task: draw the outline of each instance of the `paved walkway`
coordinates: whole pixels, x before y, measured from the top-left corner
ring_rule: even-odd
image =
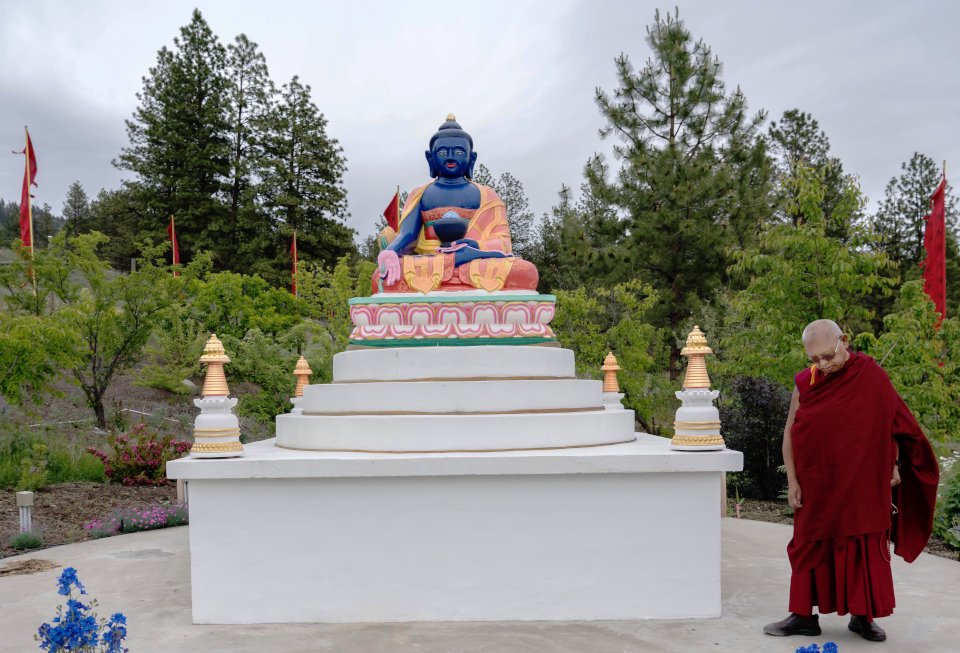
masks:
[[[785,617],[789,572],[785,549],[792,530],[787,526],[725,518],[723,526],[723,615],[720,619],[623,622],[542,622],[223,626],[196,626],[191,623],[187,527],[121,536],[57,548],[4,561],[35,557],[74,567],[91,595],[98,599],[101,617],[120,610],[128,616],[128,647],[135,653],[348,651],[352,653],[390,652],[447,653],[535,653],[691,652],[793,651],[814,641],[821,645],[832,639],[843,653],[880,649],[846,630],[847,618],[829,615],[820,618],[824,632],[820,638],[774,638],[762,634],[762,624]],[[894,556],[894,574],[898,607],[894,616],[879,621],[889,635],[885,651],[960,651],[960,563],[924,554],[911,566]],[[30,576],[0,577],[0,651],[38,651],[32,636],[40,624],[53,618],[59,599],[55,582],[59,569]],[[282,555],[282,539],[277,539],[278,550],[264,555]],[[664,546],[669,546],[669,534],[664,535]]]

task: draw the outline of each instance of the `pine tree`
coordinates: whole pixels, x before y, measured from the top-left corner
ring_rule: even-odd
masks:
[[[616,136],[620,142],[613,151],[623,165],[611,181],[602,155],[594,156],[585,169],[593,198],[610,208],[595,212],[581,232],[576,250],[580,263],[596,276],[608,274],[605,283],[616,283],[636,276],[651,284],[663,299],[660,321],[676,328],[705,297],[710,298],[727,278],[727,268],[731,261],[728,248],[740,249],[755,241],[759,226],[772,215],[771,166],[764,142],[756,137],[764,112],[748,118],[746,98],[739,89],[729,94],[721,78],[722,65],[703,41],[694,41],[679,16],[662,19],[657,11],[655,24],[647,29],[647,41],[653,55],[638,74],[625,54],[616,59],[619,84],[612,97],[598,88],[595,99],[607,122],[600,137]],[[678,350],[671,356],[676,364]]]
[[[262,129],[269,112],[271,99],[275,91],[269,76],[266,60],[256,44],[241,33],[228,47],[227,72],[228,77],[230,162],[231,171],[229,192],[231,233],[230,240],[234,253],[231,267],[235,270],[252,270],[260,257],[273,255],[269,251],[272,238],[269,220],[257,200],[263,161]]]
[[[898,272],[905,282],[918,279],[922,276],[920,264],[927,256],[923,241],[926,222],[924,218],[930,214],[930,199],[943,179],[943,172],[932,159],[920,153],[914,153],[910,160],[900,165],[903,172],[899,177],[892,178],[885,189],[885,198],[880,201],[878,211],[874,219],[874,229],[886,238],[879,248],[900,264]],[[952,317],[957,315],[960,308],[960,257],[957,250],[956,230],[958,217],[957,199],[952,193],[952,187],[948,182],[945,191],[947,233],[946,254],[947,282],[947,316]],[[891,298],[874,298],[878,305],[873,307],[879,318],[894,310],[893,302],[898,294]],[[880,331],[882,324],[878,322],[876,331]]]
[[[932,159],[920,153],[915,153],[910,160],[901,165],[903,172],[899,177],[892,178],[885,189],[885,197],[880,202],[874,225],[875,229],[886,237],[885,250],[894,259],[906,265],[917,265],[926,258],[923,242],[926,216],[930,214],[930,199],[942,180],[942,171]],[[952,234],[956,228],[958,213],[956,199],[952,193],[952,185],[945,188],[947,231]]]
[[[837,223],[837,216],[843,215],[848,222],[857,222],[863,217],[861,212],[850,216],[845,207],[841,208],[849,176],[844,174],[840,159],[830,156],[830,144],[827,135],[819,128],[819,124],[810,114],[794,109],[785,112],[779,123],[772,121],[768,133],[770,148],[778,178],[777,191],[780,198],[780,207],[778,212],[784,220],[790,220],[796,225],[801,216],[795,209],[792,213],[785,207],[797,205],[796,197],[791,195],[793,186],[783,181],[794,177],[801,166],[812,167],[822,171],[823,178],[822,187],[823,198],[821,205],[829,236],[845,239],[851,225]]]
[[[524,191],[522,183],[509,172],[502,173],[499,179],[495,179],[488,169],[481,163],[473,180],[478,184],[487,186],[493,189],[504,203],[507,213],[513,252],[522,258],[529,259],[533,254],[534,242],[536,237],[535,228],[535,216],[529,209],[529,203]]]
[[[259,272],[277,282],[290,268],[291,258],[288,252],[292,236],[296,229],[299,256],[305,260],[319,261],[332,268],[340,257],[357,250],[353,241],[354,231],[342,224],[347,215],[347,202],[343,179],[346,163],[338,142],[326,134],[327,120],[311,100],[311,89],[295,77],[281,88],[278,102],[274,105],[265,121],[264,138],[264,166],[261,190],[265,207],[270,213],[276,232],[274,264],[279,266],[270,274],[266,269]]]
[[[181,260],[186,263],[201,249],[213,250],[215,266],[220,269],[230,267],[233,253],[229,212],[225,203],[230,176],[229,109],[228,81],[226,74],[227,53],[198,10],[194,10],[190,24],[182,28],[172,50],[163,47],[158,53],[157,64],[143,80],[143,90],[137,95],[140,104],[126,124],[130,143],[114,163],[118,168],[136,173],[137,177],[129,186],[143,212],[139,233],[156,241],[164,240],[171,215],[175,215]]]
[[[90,201],[85,191],[79,181],[75,181],[68,189],[67,196],[63,206],[63,217],[66,221],[65,227],[69,236],[73,236],[90,231],[91,216]]]

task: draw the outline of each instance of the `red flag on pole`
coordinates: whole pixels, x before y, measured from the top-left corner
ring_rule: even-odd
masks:
[[[37,164],[35,154],[27,128],[25,126],[26,140],[26,146],[24,151],[15,154],[25,154],[25,174],[22,189],[19,221],[23,246],[30,248],[32,258],[34,251],[34,242],[31,200],[33,197],[30,192],[31,185],[36,187]]]
[[[385,209],[383,214],[388,224],[395,232],[398,231],[398,224],[400,212],[399,201],[399,186],[397,192],[386,209]]]
[[[172,242],[173,262],[174,266],[180,263],[179,259],[178,246],[175,230],[174,217],[172,214],[171,219],[167,229],[168,236],[167,240]],[[174,270],[174,277],[178,277],[180,273],[176,270]]]
[[[936,309],[940,314],[938,325],[942,322],[946,313],[946,277],[945,262],[946,254],[945,231],[945,174],[944,179],[931,198],[931,214],[925,218],[927,222],[924,234],[924,244],[927,254],[925,261],[920,264],[924,269],[923,277],[925,281],[924,290],[935,304]]]
[[[296,237],[296,232],[294,232],[292,244],[290,252],[293,258],[292,271],[292,292],[295,297],[297,293],[296,284],[296,280],[298,260]]]

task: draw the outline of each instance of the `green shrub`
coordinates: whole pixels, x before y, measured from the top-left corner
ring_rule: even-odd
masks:
[[[960,549],[960,539],[955,528],[960,526],[960,471],[954,471],[952,475],[943,480],[938,495],[937,507],[934,519],[934,534],[943,539],[951,546]],[[941,458],[942,475],[946,475],[956,463],[960,454],[955,454],[949,458]]]
[[[13,490],[19,486],[22,473],[22,461],[34,457],[34,445],[42,445],[47,447],[45,455],[46,475],[46,484],[54,484],[80,481],[97,482],[105,482],[104,465],[94,456],[85,452],[83,447],[56,437],[25,436],[17,431],[12,437],[4,440],[0,446],[0,488]]]
[[[48,480],[47,464],[48,464],[46,456],[47,446],[39,444],[34,444],[29,455],[21,460],[20,467],[20,474],[16,486],[16,491],[34,491],[46,485]]]
[[[9,538],[9,543],[11,547],[20,551],[39,548],[43,546],[44,540],[44,535],[41,529],[35,528],[31,531],[12,534]]]

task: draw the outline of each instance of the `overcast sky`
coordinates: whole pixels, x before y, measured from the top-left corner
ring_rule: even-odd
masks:
[[[0,143],[7,151],[23,149],[23,125],[29,126],[39,161],[37,203],[49,203],[59,214],[68,185],[78,179],[92,197],[102,188],[116,188],[125,175],[110,164],[127,142],[124,122],[135,108],[142,78],[197,5],[224,44],[242,32],[259,44],[277,85],[296,75],[312,86],[314,100],[329,120],[329,133],[343,145],[348,164],[349,225],[366,236],[398,185],[408,190],[429,180],[423,154],[429,138],[450,111],[473,137],[479,158],[496,176],[507,170],[521,180],[536,214],[549,210],[562,183],[579,188],[584,163],[593,152],[610,150],[596,135],[603,122],[593,101],[595,87],[615,89],[614,58],[623,51],[640,67],[650,53],[643,37],[656,8],[673,10],[674,6],[643,1],[551,0],[544,2],[360,2],[284,1],[42,2],[0,2]],[[742,87],[752,110],[765,109],[774,120],[793,107],[813,113],[847,171],[857,173],[873,208],[888,181],[917,150],[960,174],[960,145],[957,127],[960,2],[687,1],[680,3],[680,14],[695,38],[702,38],[724,64],[724,78],[729,88]],[[0,198],[19,201],[24,160],[7,153],[0,161]]]

